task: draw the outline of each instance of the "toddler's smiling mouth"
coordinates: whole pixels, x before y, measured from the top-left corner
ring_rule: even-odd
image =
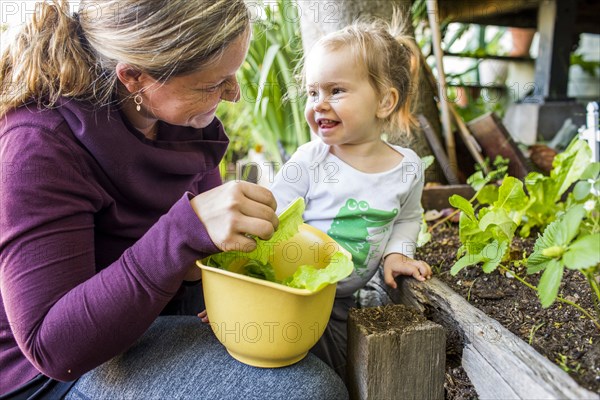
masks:
[[[318,119],[317,121],[317,125],[321,128],[325,129],[332,128],[339,124],[339,122],[337,121],[332,120],[328,119]]]

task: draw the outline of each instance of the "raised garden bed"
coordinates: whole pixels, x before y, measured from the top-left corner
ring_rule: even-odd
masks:
[[[437,227],[430,242],[418,251],[417,257],[426,261],[434,268],[436,278],[422,285],[411,279],[403,279],[399,290],[390,290],[382,281],[380,289],[387,294],[392,302],[410,305],[426,313],[430,319],[444,326],[448,330],[447,358],[450,365],[446,371],[446,399],[497,398],[600,399],[600,332],[591,321],[572,308],[558,303],[547,309],[542,309],[536,294],[499,270],[485,275],[480,268],[467,268],[454,277],[448,273],[456,258],[456,251],[460,245],[456,225],[445,224]],[[588,309],[592,308],[592,297],[588,286],[578,274],[570,274],[568,270],[560,291]],[[514,252],[529,251],[533,245],[533,239],[517,239]]]
[[[409,305],[425,313],[429,318],[447,329],[447,361],[445,391],[446,399],[515,399],[519,398],[570,399],[600,399],[600,332],[590,320],[584,317],[575,308],[557,303],[547,309],[542,308],[534,291],[523,286],[499,270],[485,275],[480,268],[467,268],[454,277],[448,272],[456,260],[456,251],[460,245],[457,225],[447,223],[436,228],[429,243],[418,250],[417,258],[427,261],[434,269],[435,277],[431,282],[419,283],[412,279],[400,279],[400,290],[390,290],[381,279],[372,281],[372,286],[384,299],[371,299],[374,305],[377,301]],[[588,286],[580,275],[568,270],[561,286],[561,293],[588,309],[592,309],[592,297]],[[532,250],[534,239],[516,239],[515,253]],[[530,275],[531,283],[537,283]],[[515,271],[524,275],[524,271]]]
[[[597,398],[600,391],[600,330],[577,310],[567,305],[556,303],[548,309],[543,309],[534,291],[522,285],[507,273],[500,270],[485,275],[480,268],[470,267],[452,276],[449,271],[456,258],[456,251],[460,245],[457,226],[452,224],[444,224],[435,229],[431,241],[418,251],[418,257],[427,261],[436,271],[437,278],[475,307],[494,319],[494,323],[509,331],[511,337],[497,337],[500,342],[508,339],[507,349],[516,350],[516,357],[524,353],[521,344],[529,351],[541,354],[547,360],[542,363],[555,371],[560,366],[559,372],[565,370],[581,389],[588,389],[589,393],[584,391],[578,396],[564,394],[562,398]],[[560,291],[564,296],[589,310],[593,309],[592,294],[582,275],[567,269]],[[567,383],[555,375],[548,375],[545,367],[544,372],[534,377],[535,381],[527,384],[529,388],[561,382],[560,387],[568,387]],[[535,237],[526,239],[515,238],[512,256],[518,260],[524,252],[531,253]],[[512,383],[527,382],[531,375],[517,369]],[[526,277],[532,283],[537,285],[537,275]],[[470,356],[463,355],[463,365],[471,363]],[[525,278],[525,272],[523,268],[514,272]],[[498,394],[501,385],[492,389]],[[551,398],[551,391],[537,393],[546,393]],[[516,341],[520,342],[520,346],[514,347]],[[495,334],[493,329],[487,336]]]

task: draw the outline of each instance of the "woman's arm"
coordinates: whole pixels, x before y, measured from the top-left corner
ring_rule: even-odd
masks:
[[[72,380],[125,350],[143,333],[178,290],[189,267],[196,259],[217,251],[206,230],[190,205],[190,194],[183,197],[131,247],[124,252],[120,258],[96,274],[95,258],[94,215],[102,206],[102,196],[91,182],[91,178],[69,146],[55,138],[51,132],[32,132],[27,128],[20,128],[0,136],[0,151],[3,166],[0,187],[0,287],[8,324],[22,352],[42,373],[60,380]]]

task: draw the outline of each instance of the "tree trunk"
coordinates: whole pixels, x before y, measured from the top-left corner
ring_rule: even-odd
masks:
[[[394,8],[397,8],[406,20],[411,21],[410,9],[411,5],[411,0],[329,0],[325,1],[303,0],[297,0],[301,21],[301,29],[304,51],[308,52],[320,37],[340,29],[349,24],[358,17],[373,16],[389,20],[393,13]],[[415,114],[422,114],[426,117],[437,136],[441,139],[441,125],[437,105],[434,98],[437,94],[437,89],[431,86],[421,70],[419,81],[418,94],[415,100]],[[400,135],[394,143],[411,148],[421,157],[433,154],[421,129],[416,129],[411,137]],[[436,162],[426,172],[425,181],[430,182],[446,182],[440,165]],[[410,22],[407,26],[409,36],[414,36],[414,30]]]

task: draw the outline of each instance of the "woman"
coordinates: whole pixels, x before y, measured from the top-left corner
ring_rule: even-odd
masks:
[[[2,360],[0,391],[6,398],[118,398],[241,398],[325,398],[346,397],[345,389],[329,369],[312,356],[289,368],[262,371],[234,361],[197,317],[156,317],[169,314],[196,314],[201,308],[200,274],[193,261],[210,254],[239,247],[252,249],[250,234],[267,240],[277,227],[276,204],[270,191],[248,183],[221,184],[217,166],[229,142],[214,112],[220,100],[238,101],[240,91],[235,76],[247,53],[250,33],[248,12],[243,1],[139,0],[82,1],[77,16],[69,16],[67,1],[39,4],[33,17],[0,60],[0,153],[2,158],[0,264],[0,356]]]

